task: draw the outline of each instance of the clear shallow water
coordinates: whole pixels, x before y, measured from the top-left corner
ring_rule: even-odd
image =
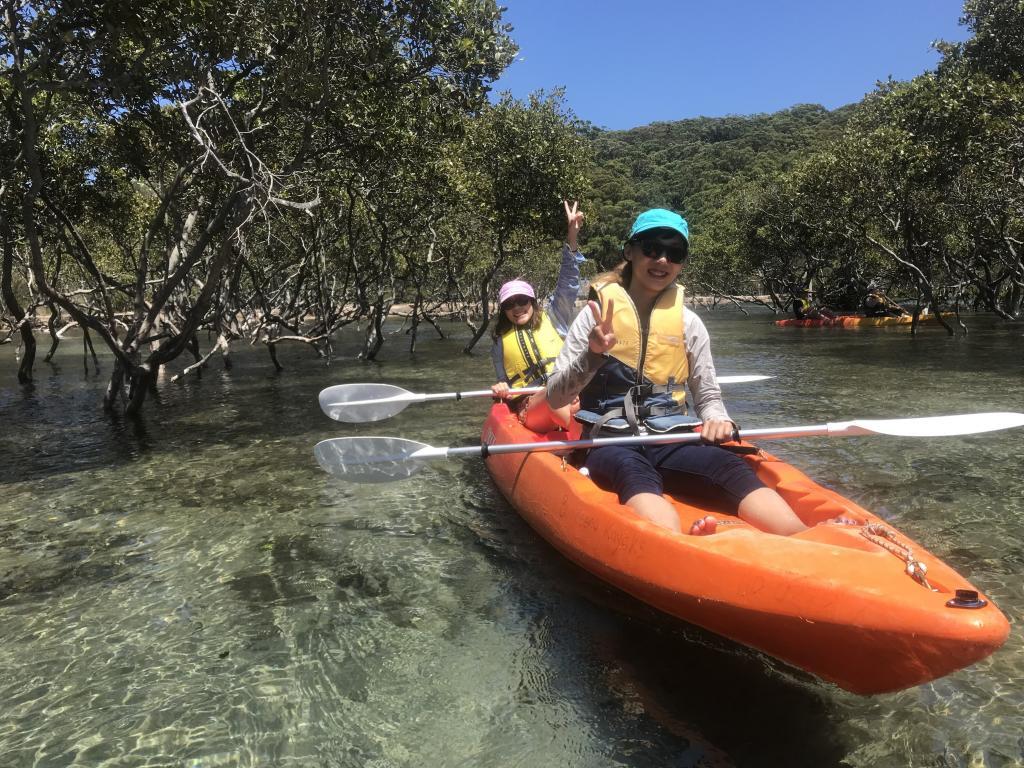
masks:
[[[39,364],[34,389],[18,388],[13,347],[0,347],[0,696],[0,766],[689,766],[704,765],[999,766],[1024,764],[1024,491],[1022,430],[960,439],[813,439],[772,442],[770,450],[874,510],[962,571],[995,600],[1015,625],[1007,644],[990,659],[935,683],[891,695],[858,698],[621,597],[571,566],[532,533],[497,494],[478,461],[435,465],[402,484],[343,487],[319,471],[310,453],[314,442],[333,435],[399,435],[441,446],[474,442],[486,405],[484,401],[413,406],[391,421],[363,427],[331,423],[315,404],[321,387],[349,381],[384,381],[421,392],[484,387],[491,379],[488,357],[460,355],[460,342],[425,339],[411,360],[397,338],[380,365],[338,360],[329,369],[297,347],[282,355],[288,370],[275,375],[261,351],[238,347],[231,373],[213,365],[201,379],[163,383],[141,426],[105,417],[98,408],[105,378],[83,374],[78,344],[64,344],[55,366]],[[951,340],[933,330],[909,340],[904,329],[778,329],[765,319],[706,311],[720,373],[770,373],[779,378],[726,390],[732,415],[748,427],[992,410],[1024,411],[1024,326],[977,322],[967,338]]]

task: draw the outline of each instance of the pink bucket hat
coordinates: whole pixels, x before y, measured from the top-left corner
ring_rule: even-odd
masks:
[[[518,295],[524,295],[534,299],[536,298],[533,287],[528,283],[522,280],[514,280],[504,283],[499,290],[499,304],[503,303],[509,298]]]

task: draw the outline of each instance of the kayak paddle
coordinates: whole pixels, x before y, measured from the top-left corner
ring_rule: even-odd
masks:
[[[360,423],[384,420],[396,415],[413,403],[441,400],[487,397],[494,397],[490,389],[464,392],[438,393],[414,393],[390,384],[366,383],[352,383],[328,387],[319,393],[319,404],[325,414],[334,420],[351,423]],[[718,376],[719,384],[744,383],[765,380],[773,377],[762,375]],[[513,390],[515,395],[525,395],[543,391],[543,387],[531,387]]]
[[[525,452],[554,452],[614,445],[662,444],[696,442],[701,439],[699,433],[683,433],[617,437],[564,441],[439,448],[407,439],[392,437],[343,437],[324,440],[315,445],[314,453],[320,466],[327,472],[352,481],[364,483],[386,482],[411,476],[419,470],[423,462],[434,459]],[[1024,413],[996,412],[884,420],[857,420],[819,425],[743,430],[738,436],[745,439],[774,439],[821,436],[883,435],[901,437],[935,437],[974,434],[1024,426]]]

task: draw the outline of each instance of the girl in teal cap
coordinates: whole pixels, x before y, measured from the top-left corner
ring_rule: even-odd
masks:
[[[686,414],[686,389],[701,425],[702,443],[649,446],[605,446],[589,451],[584,464],[593,480],[601,487],[618,492],[619,500],[649,520],[678,532],[681,526],[674,507],[661,495],[665,492],[718,501],[756,527],[773,533],[790,534],[807,528],[780,495],[765,486],[742,459],[718,445],[732,439],[736,428],[723,403],[711,354],[708,333],[700,317],[683,305],[683,289],[676,282],[689,251],[689,226],[679,214],[665,209],[652,209],[641,213],[633,224],[623,251],[624,261],[616,269],[593,280],[589,311],[580,312],[570,329],[547,386],[548,401],[555,409],[579,396],[582,409],[576,418],[590,422],[590,434],[605,432],[671,431],[697,422]],[[694,523],[691,534],[711,534],[718,527],[716,518],[708,516]]]

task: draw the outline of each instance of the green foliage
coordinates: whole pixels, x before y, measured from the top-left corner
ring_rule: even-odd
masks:
[[[413,271],[414,253],[425,251],[438,220],[457,200],[444,164],[465,134],[467,118],[485,108],[488,88],[516,52],[494,0],[401,0],[397,2],[258,0],[254,3],[145,0],[141,2],[23,3],[9,9],[0,41],[1,94],[10,123],[5,138],[4,210],[24,211],[24,216],[2,218],[8,241],[26,237],[31,258],[23,267],[43,301],[99,334],[117,359],[111,398],[129,381],[129,409],[137,408],[149,377],[183,351],[204,324],[229,337],[250,334],[270,342],[283,328],[297,333],[308,312],[322,327],[311,337],[325,340],[354,300],[358,312],[379,319]]]
[[[596,132],[593,139],[595,148],[594,193],[594,225],[588,228],[587,247],[596,259],[608,266],[618,260],[620,247],[633,217],[646,208],[660,206],[679,211],[689,221],[694,237],[695,266],[703,255],[718,259],[726,245],[717,233],[730,227],[721,220],[721,212],[748,182],[791,167],[799,157],[837,136],[848,116],[848,109],[829,112],[818,105],[801,105],[775,114],[744,117],[704,118],[652,125],[621,132]]]
[[[589,158],[588,146],[577,133],[572,115],[565,109],[562,92],[550,94],[535,93],[524,104],[506,94],[495,104],[485,109],[471,121],[461,155],[467,200],[470,210],[477,212],[483,226],[491,232],[490,243],[506,243],[516,232],[547,236],[548,240],[564,236],[565,221],[560,200],[578,198],[583,190]]]
[[[983,72],[997,79],[1010,79],[1020,76],[1024,69],[1024,3],[1020,0],[965,0],[961,20],[974,34],[966,41],[959,44],[942,43],[938,46],[944,57],[942,68],[965,66],[976,71]]]

